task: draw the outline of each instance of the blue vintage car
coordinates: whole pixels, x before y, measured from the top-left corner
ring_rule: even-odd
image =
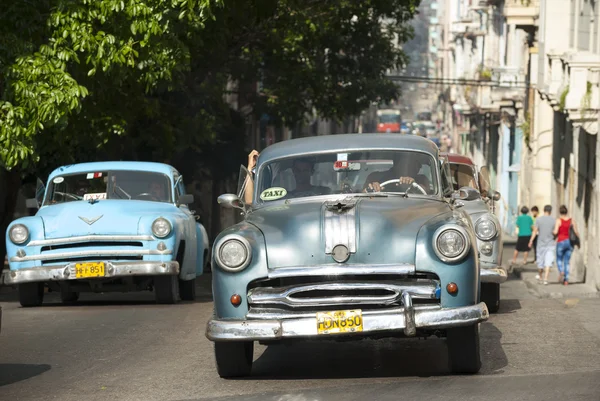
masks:
[[[366,337],[404,336],[408,337],[437,335],[447,337],[451,372],[475,373],[480,370],[479,323],[488,319],[488,309],[480,299],[479,259],[473,227],[462,201],[479,195],[473,190],[454,191],[450,185],[448,164],[440,165],[438,147],[423,137],[395,134],[345,134],[288,140],[268,147],[259,156],[255,176],[240,177],[244,184],[237,194],[220,195],[219,201],[223,206],[241,209],[246,218],[220,233],[213,246],[213,281],[214,315],[207,325],[207,338],[214,341],[217,370],[221,377],[244,376],[251,372],[254,340],[266,344],[302,339],[358,339]]]
[[[40,203],[33,199],[33,207],[41,206],[35,216],[19,218],[10,224],[6,233],[7,251],[10,269],[3,273],[2,280],[4,285],[17,285],[21,306],[40,306],[43,301],[45,287],[60,292],[62,301],[68,303],[77,301],[81,292],[97,292],[154,290],[157,303],[176,303],[178,299],[191,300],[195,299],[195,280],[203,271],[208,259],[208,235],[187,205],[193,203],[193,195],[186,193],[181,174],[172,167],[165,164],[145,162],[95,162],[63,166],[51,172]]]
[[[465,203],[464,208],[471,218],[474,227],[480,254],[481,279],[482,285],[481,298],[486,304],[490,313],[495,313],[499,310],[500,302],[500,284],[507,280],[507,271],[502,265],[503,243],[503,235],[499,220],[489,206],[500,198],[500,193],[489,189],[489,178],[486,166],[478,171],[471,159],[463,155],[443,153],[441,157],[446,157],[450,166],[452,183],[455,189],[463,187],[470,187],[476,189],[481,195]]]

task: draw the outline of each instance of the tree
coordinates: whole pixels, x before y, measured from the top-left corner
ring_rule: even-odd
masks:
[[[16,186],[22,175],[35,171],[44,176],[57,165],[102,158],[170,161],[176,155],[192,153],[203,156],[204,165],[227,172],[236,168],[243,147],[234,148],[229,159],[217,153],[239,143],[243,125],[224,99],[225,88],[230,80],[243,84],[261,81],[261,89],[257,92],[238,90],[238,95],[251,104],[256,115],[268,114],[281,124],[294,125],[314,109],[323,117],[338,118],[358,113],[373,101],[385,101],[398,96],[397,87],[385,79],[385,70],[405,61],[405,55],[391,43],[396,35],[402,42],[411,36],[407,23],[414,13],[418,2],[414,0],[43,0],[37,2],[14,0],[0,4],[0,161],[5,170],[0,178]],[[5,231],[14,207],[15,188],[0,205],[4,221],[0,221],[0,231]]]

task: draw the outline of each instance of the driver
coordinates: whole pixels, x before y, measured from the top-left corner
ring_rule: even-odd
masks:
[[[292,167],[292,171],[296,184],[296,188],[293,190],[287,193],[289,197],[297,197],[306,194],[309,196],[314,195],[325,195],[331,193],[331,189],[323,186],[313,186],[311,183],[311,177],[314,172],[314,161],[310,159],[294,159]]]
[[[381,192],[381,184],[390,180],[399,180],[398,182],[391,183],[385,186],[396,185],[409,185],[415,182],[421,186],[426,192],[429,192],[430,184],[429,180],[423,175],[418,174],[423,164],[428,164],[423,156],[413,153],[408,154],[406,153],[402,154],[396,153],[393,157],[393,166],[389,170],[383,171],[377,171],[370,174],[367,178],[362,192]]]
[[[149,190],[148,191],[151,196],[157,201],[166,201],[165,190],[163,183],[159,182],[151,182],[149,186]]]

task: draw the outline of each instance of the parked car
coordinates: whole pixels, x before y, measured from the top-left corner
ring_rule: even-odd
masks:
[[[449,162],[454,190],[463,187],[472,187],[482,194],[476,198],[465,203],[464,207],[472,221],[477,239],[477,244],[480,254],[481,298],[487,305],[490,312],[494,313],[498,311],[500,304],[500,283],[507,281],[507,270],[502,266],[503,236],[499,220],[489,207],[500,198],[500,193],[489,190],[489,179],[486,168],[479,172],[471,159],[462,155],[449,153],[451,154],[442,154],[442,158],[447,156]]]
[[[81,292],[96,292],[153,290],[157,303],[176,303],[178,299],[191,300],[195,299],[195,280],[202,274],[209,255],[208,235],[188,205],[194,202],[193,195],[186,193],[182,177],[177,170],[166,164],[143,162],[97,162],[69,165],[58,168],[51,173],[42,199],[27,200],[29,208],[41,206],[35,215],[17,219],[9,225],[6,235],[6,243],[10,269],[2,274],[3,284],[17,286],[21,305],[26,307],[42,305],[45,287],[60,292],[62,301],[68,303],[77,301]]]
[[[222,206],[240,209],[244,216],[243,221],[226,229],[216,238],[213,248],[213,281],[214,315],[208,322],[206,336],[214,342],[217,370],[221,377],[246,376],[251,372],[254,340],[266,344],[315,338],[348,339],[435,335],[447,337],[451,372],[474,373],[480,369],[479,323],[489,318],[486,304],[479,301],[479,268],[476,241],[471,221],[457,202],[479,195],[473,189],[453,191],[449,179],[449,165],[439,166],[437,146],[423,137],[397,134],[346,134],[304,138],[285,141],[267,147],[258,158],[255,178],[243,168],[239,193],[221,195],[217,200]],[[365,181],[379,180],[382,192],[365,192],[365,182],[356,182],[356,176],[366,176]],[[413,168],[417,180],[409,185],[400,183],[400,174]],[[252,197],[246,197],[246,188],[252,188]]]

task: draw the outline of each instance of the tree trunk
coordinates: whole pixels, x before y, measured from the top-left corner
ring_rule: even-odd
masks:
[[[10,172],[0,166],[0,231],[1,235],[0,246],[0,259],[2,263],[0,267],[0,273],[4,267],[4,262],[6,255],[6,249],[5,234],[9,224],[12,222],[16,206],[19,191],[21,184],[21,177],[20,172],[14,170]]]

